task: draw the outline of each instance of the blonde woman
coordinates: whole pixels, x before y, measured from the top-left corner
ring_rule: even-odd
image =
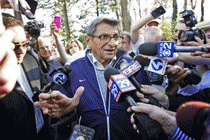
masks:
[[[80,41],[76,39],[73,39],[69,41],[68,42],[65,48],[65,49],[67,53],[67,54],[72,55],[75,53],[76,53],[84,49],[83,45]]]
[[[85,51],[82,49],[84,49],[83,45],[80,41],[76,39],[71,39],[73,40],[70,40],[66,46],[65,51],[66,49],[66,53],[70,55],[69,59],[67,60],[66,64],[69,64],[75,60],[85,56]]]
[[[85,50],[84,52],[82,43],[75,39],[68,42],[68,44],[67,44],[66,48],[62,45],[60,37],[59,31],[56,27],[55,24],[52,23],[50,27],[51,29],[51,31],[55,39],[56,48],[57,48],[60,55],[61,62],[64,64],[70,64],[72,62],[77,59],[85,56]]]

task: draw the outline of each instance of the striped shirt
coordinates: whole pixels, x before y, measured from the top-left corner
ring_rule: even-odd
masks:
[[[183,132],[182,131],[179,127],[176,127],[176,128],[172,135],[170,139],[173,140],[194,140],[194,139],[190,137]]]

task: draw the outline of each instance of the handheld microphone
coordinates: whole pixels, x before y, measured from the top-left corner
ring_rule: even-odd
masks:
[[[45,93],[50,91],[50,90],[55,84],[60,85],[61,85],[61,86],[65,84],[67,80],[67,75],[71,72],[71,68],[70,65],[66,65],[62,68],[60,68],[53,71],[49,74],[51,76],[52,80],[51,82],[50,82],[41,89],[42,90],[37,91],[34,93],[32,98],[34,102],[38,101],[39,99],[39,97],[38,97],[40,93]]]
[[[139,51],[141,54],[153,56],[158,55],[159,52],[157,52],[161,49],[158,49],[158,43],[160,46],[161,42],[157,43],[149,42],[148,43],[144,43],[140,45],[139,50]],[[180,84],[180,85],[182,88],[188,85],[194,85],[198,84],[201,80],[201,77],[197,74],[195,72],[191,71],[191,74],[190,74],[184,78],[183,78],[181,83]],[[185,52],[196,51],[194,50],[199,49],[199,47],[186,47],[186,46],[184,47],[186,48],[178,46],[180,47],[175,47],[174,51],[180,52],[181,51],[187,51]],[[142,61],[147,63],[143,64],[146,66],[151,65],[148,63],[151,63],[152,59],[150,61],[145,59]],[[145,70],[149,70],[153,72],[157,73],[156,71],[151,68],[148,68]],[[167,48],[173,48],[174,45],[172,44],[173,45],[168,45],[168,42],[167,45],[165,43],[165,47],[166,46],[172,46]],[[165,69],[167,69],[167,67],[165,64]],[[138,61],[142,59],[137,59]],[[137,55],[136,59],[138,57]],[[155,65],[155,64],[156,63],[152,64]],[[164,72],[166,70],[162,71]],[[170,54],[169,52],[168,54]],[[163,74],[165,73],[161,73]],[[162,45],[163,47],[163,44]]]
[[[136,90],[136,88],[135,87],[125,75],[119,74],[118,70],[117,70],[113,68],[109,68],[104,73],[106,81],[108,82],[108,89],[112,96],[115,98],[116,102],[120,102],[124,100],[126,100],[130,105],[131,106],[135,106],[137,105],[133,98],[131,96]],[[134,116],[135,121],[142,136],[142,139],[146,140],[151,139],[149,140],[162,139],[167,139],[167,137],[162,128],[158,123],[150,118],[149,117],[149,116],[143,113],[136,113]]]
[[[185,133],[191,137],[196,139],[200,139],[203,137],[210,137],[210,133],[209,129],[210,125],[210,104],[205,102],[197,101],[191,101],[181,105],[177,110],[176,116],[177,124],[184,133]]]
[[[139,46],[139,53],[142,54],[152,56],[165,57],[163,58],[173,57],[173,53],[176,52],[192,52],[199,51],[206,52],[210,52],[210,48],[209,48],[205,46],[175,46],[175,43],[173,42],[156,42],[158,43],[150,42],[146,42],[148,43],[144,43]]]
[[[130,100],[130,97],[127,96],[131,96],[129,95],[134,94],[134,91],[136,91],[136,89],[135,87],[126,76],[121,74],[115,69],[107,69],[105,72],[106,81],[108,82],[108,88],[112,96],[114,96],[114,100],[115,98],[116,102],[118,102],[122,101],[124,98],[122,97],[126,96],[126,100],[129,98],[128,102],[132,107],[132,105],[136,105],[135,101]]]
[[[150,61],[149,59],[143,58],[136,56],[135,59],[134,63],[132,63],[132,64],[128,66],[119,73],[122,74],[126,76],[127,78],[128,76],[128,78],[136,88],[137,90],[141,92],[141,85],[134,76],[135,73],[139,71],[142,67],[143,66],[149,65]],[[162,106],[155,98],[151,97],[149,99],[149,103],[157,106],[162,107]]]
[[[136,56],[134,52],[130,52],[129,55],[131,57],[134,59]]]

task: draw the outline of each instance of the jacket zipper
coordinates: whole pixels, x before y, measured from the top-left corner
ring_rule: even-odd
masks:
[[[110,121],[109,123],[110,119],[109,121],[110,115],[110,94],[108,98],[109,99],[108,104],[108,109],[107,111],[106,102],[102,94],[104,93],[101,92],[101,88],[99,83],[98,83],[101,96],[103,101],[104,109],[106,115],[107,123],[107,134],[108,140],[110,140]],[[98,78],[95,67],[94,68],[96,75],[97,80],[98,82]]]

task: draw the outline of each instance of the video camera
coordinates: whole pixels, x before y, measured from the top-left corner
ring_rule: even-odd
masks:
[[[179,33],[178,38],[181,42],[194,41],[196,41],[194,37],[195,35],[199,37],[199,38],[203,40],[204,39],[205,41],[205,35],[203,31],[201,29],[197,28],[193,28],[197,23],[197,18],[196,20],[195,15],[193,11],[191,10],[185,10],[182,12],[180,12],[181,17],[184,18],[184,22],[186,26],[190,28],[189,30],[183,31]]]
[[[43,23],[39,21],[40,22],[33,20],[35,21],[31,21],[27,22],[27,23],[24,28],[25,28],[25,31],[28,31],[29,35],[33,38],[37,39],[40,35],[40,29],[44,27],[44,23]]]

